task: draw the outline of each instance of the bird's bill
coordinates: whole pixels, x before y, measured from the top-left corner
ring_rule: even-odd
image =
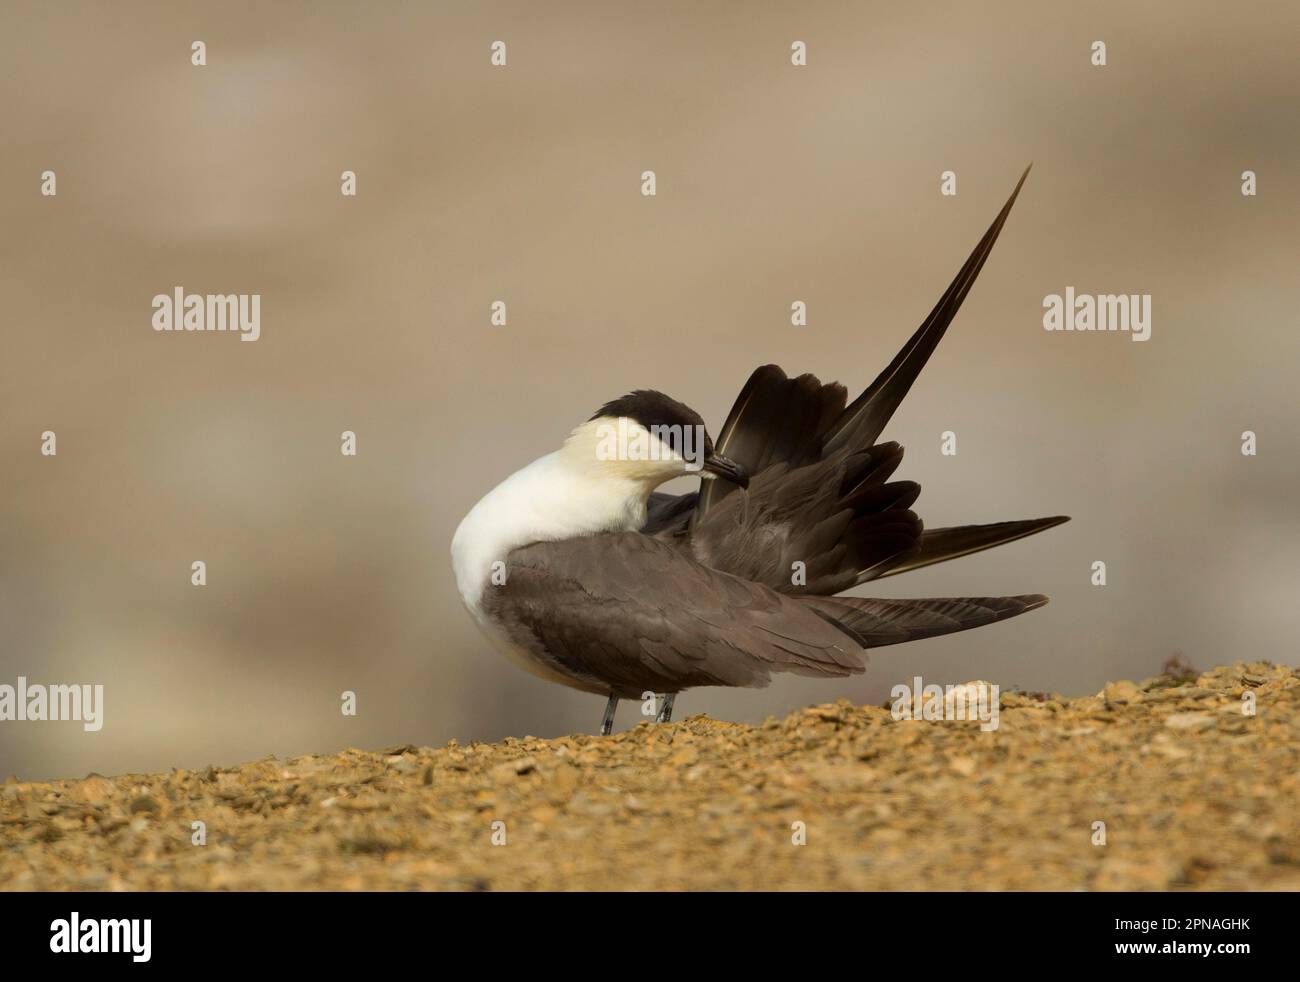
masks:
[[[736,462],[720,454],[714,453],[706,459],[703,465],[703,471],[710,477],[719,477],[724,478],[736,484],[742,488],[748,488],[750,476],[746,469]]]

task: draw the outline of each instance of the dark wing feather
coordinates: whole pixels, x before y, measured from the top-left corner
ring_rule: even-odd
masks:
[[[698,492],[692,492],[676,495],[659,492],[652,492],[648,500],[646,521],[641,530],[645,534],[668,538],[684,533],[687,529],[698,498]]]
[[[846,409],[843,386],[823,384],[809,374],[790,380],[777,365],[762,366],[751,375],[719,434],[717,450],[743,465],[753,475],[746,494],[725,479],[704,482],[689,524],[689,548],[701,563],[760,582],[781,593],[831,595],[864,582],[997,545],[1057,524],[1058,519],[923,533],[920,518],[910,509],[921,489],[914,482],[889,482],[903,455],[897,443],[873,444],[947,329],[989,255],[1028,174],[1028,167],[1007,201],[926,320],[878,378]],[[683,526],[678,511],[674,522],[666,523],[656,515],[645,531],[680,537]]]
[[[916,552],[889,563],[872,578],[889,576],[967,555],[1017,540],[1064,523],[1070,519],[1066,516],[1055,516],[1047,518],[945,528],[924,531],[921,537],[920,547]]]
[[[820,676],[842,676],[863,671],[866,654],[850,634],[793,598],[697,563],[682,549],[656,538],[631,531],[536,543],[513,551],[508,558],[505,584],[485,588],[484,609],[514,640],[534,653],[543,663],[589,691],[640,699],[642,692],[676,692],[695,685],[764,686],[775,671]]]
[[[934,308],[903,348],[867,389],[846,408],[827,434],[825,449],[828,454],[841,449],[860,448],[874,443],[899,405],[947,330],[988,257],[994,245],[1029,172],[1028,166],[1006,203]]]
[[[857,584],[863,571],[881,570],[918,549],[922,531],[921,519],[909,508],[920,488],[909,482],[882,483],[866,488],[863,481],[854,482],[851,502],[841,492],[850,466],[843,454],[794,469],[781,462],[756,474],[746,492],[725,497],[691,532],[689,549],[698,562],[789,594],[834,594]],[[879,467],[897,466],[889,454],[879,456]]]
[[[587,691],[639,699],[644,692],[677,692],[696,685],[765,686],[774,672],[836,677],[863,671],[867,649],[959,631],[1011,617],[1047,603],[1045,596],[900,600],[784,596],[761,585],[702,566],[673,544],[631,531],[532,544],[510,553],[505,584],[487,587],[483,608],[511,639],[533,653],[546,666]]]
[[[993,598],[945,598],[894,600],[867,598],[805,598],[802,602],[848,632],[864,647],[878,647],[965,630],[1008,618],[1045,605],[1049,599],[1041,594]]]
[[[718,452],[740,464],[752,475],[779,464],[797,467],[820,460],[822,454],[822,436],[843,411],[847,396],[846,390],[836,382],[825,386],[814,376],[807,374],[791,379],[777,365],[764,365],[755,370],[745,384],[719,434],[715,445]],[[711,508],[739,488],[725,479],[704,482],[692,522],[694,527],[703,522]]]

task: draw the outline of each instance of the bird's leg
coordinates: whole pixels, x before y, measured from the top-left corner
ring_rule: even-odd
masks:
[[[676,693],[667,693],[664,697],[661,709],[656,722],[663,723],[667,723],[671,722],[672,712]]]
[[[603,718],[600,731],[602,736],[607,736],[611,734],[615,714],[619,699],[616,695],[611,694],[608,699]]]

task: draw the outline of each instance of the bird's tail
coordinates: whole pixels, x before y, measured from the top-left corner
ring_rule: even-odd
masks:
[[[883,599],[843,597],[803,597],[800,601],[865,648],[872,648],[966,630],[1009,618],[1045,605],[1049,601],[1046,596],[1036,594],[1009,597],[985,598]]]
[[[898,443],[874,443],[947,329],[992,250],[1025,181],[1028,168],[933,310],[877,379],[849,405],[845,388],[837,383],[823,384],[811,374],[790,378],[776,365],[764,365],[752,373],[718,435],[717,450],[744,466],[752,476],[748,492],[726,479],[704,482],[696,498],[658,496],[646,529],[659,536],[689,533],[695,556],[703,563],[794,595],[833,595],[876,578],[908,571],[1008,543],[1069,520],[1063,516],[926,530],[912,507],[921,491],[915,482],[890,480],[903,458]],[[796,585],[789,573],[795,560],[804,563],[806,578]]]

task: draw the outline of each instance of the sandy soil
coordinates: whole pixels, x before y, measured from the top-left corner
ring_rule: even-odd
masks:
[[[1003,693],[999,729],[985,733],[975,721],[895,721],[886,707],[816,706],[754,728],[697,717],[662,727],[646,723],[608,738],[510,739],[498,744],[361,751],[250,763],[241,767],[0,786],[0,886],[9,889],[841,889],[1300,889],[1300,670],[1242,663],[1191,676],[1111,683],[1097,696],[1072,699],[1043,694]],[[205,822],[206,844],[194,844],[194,821]],[[1243,713],[1243,693],[1253,693],[1257,715]],[[1094,844],[1096,822],[1105,822],[1105,844]]]

